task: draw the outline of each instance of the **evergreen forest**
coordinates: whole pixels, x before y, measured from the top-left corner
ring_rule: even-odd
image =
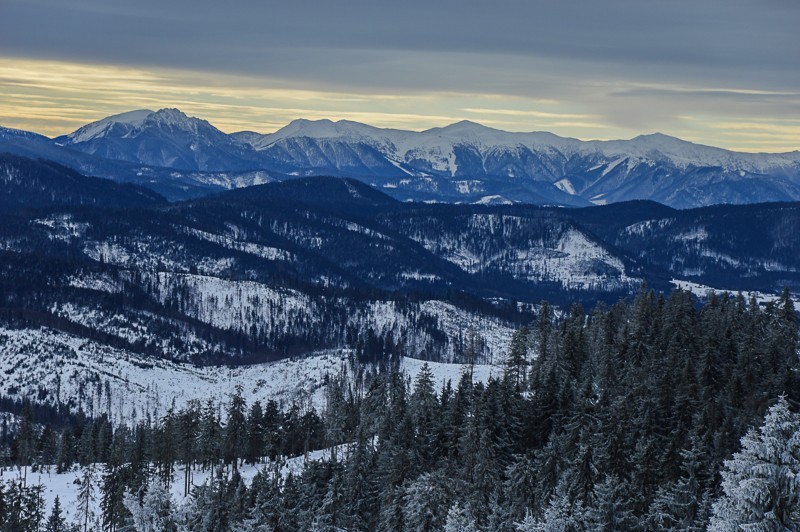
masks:
[[[711,294],[702,305],[687,291],[675,290],[667,297],[643,288],[632,300],[624,299],[610,306],[600,303],[589,313],[578,304],[563,313],[543,302],[534,321],[515,332],[502,371],[486,382],[476,382],[467,364],[458,382],[436,382],[426,366],[412,382],[399,371],[395,352],[365,363],[353,356],[350,372],[329,376],[324,409],[297,404],[283,409],[273,400],[246,402],[238,389],[222,404],[197,402],[157,419],[137,419],[114,427],[105,416],[91,417],[62,405],[44,406],[1,398],[4,416],[0,438],[0,465],[18,467],[20,478],[0,483],[0,531],[74,530],[323,531],[411,530],[416,531],[647,530],[800,530],[800,388],[797,315],[787,290],[776,302],[764,305],[739,295]],[[41,486],[24,481],[26,472],[45,469],[78,471],[80,483],[75,520],[65,520],[60,502],[44,507]],[[281,470],[286,459],[324,450],[324,459],[309,461],[298,473]],[[178,503],[168,490],[177,477],[188,498]],[[256,476],[245,483],[240,470],[256,465]],[[209,482],[194,483],[199,472],[207,472]],[[98,500],[100,512],[90,510]]]

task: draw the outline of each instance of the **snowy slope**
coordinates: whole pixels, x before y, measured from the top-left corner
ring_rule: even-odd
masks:
[[[82,408],[90,415],[108,414],[113,423],[131,423],[149,414],[153,418],[160,418],[171,407],[180,408],[193,400],[204,402],[210,399],[225,402],[236,386],[241,385],[247,402],[275,400],[284,408],[292,404],[312,405],[318,409],[324,407],[324,384],[326,375],[333,376],[349,372],[348,351],[340,350],[323,352],[300,358],[287,359],[272,363],[241,366],[198,366],[142,356],[50,329],[11,329],[3,327],[0,331],[0,395],[16,398],[28,398],[38,402],[51,404],[58,401]],[[438,384],[448,381],[458,382],[463,365],[428,362]],[[473,378],[484,381],[501,371],[499,367],[476,365]],[[421,367],[422,361],[406,358],[401,361],[401,367],[413,381]]]
[[[497,356],[504,351],[513,332],[512,328],[496,319],[470,314],[443,301],[425,301],[418,307],[411,307],[391,301],[372,301],[364,305],[354,305],[345,300],[323,301],[294,290],[272,288],[259,283],[244,281],[235,281],[200,275],[159,272],[150,279],[150,289],[164,304],[173,293],[185,294],[182,311],[192,317],[217,327],[268,336],[287,332],[291,327],[301,323],[305,329],[320,330],[342,327],[325,310],[329,304],[348,309],[347,324],[361,331],[371,329],[379,335],[391,332],[394,338],[403,339],[408,353],[418,354],[432,350],[431,332],[419,323],[433,322],[446,334],[449,341],[444,352],[434,352],[446,360],[452,360],[455,355],[455,340],[464,332],[474,330],[480,332],[486,341],[487,356]]]
[[[617,163],[626,157],[655,161],[667,160],[678,168],[685,168],[692,166],[720,167],[728,170],[758,173],[768,173],[777,169],[793,169],[800,161],[800,151],[774,154],[768,153],[745,153],[729,151],[719,148],[697,144],[659,133],[647,135],[641,135],[629,140],[593,141],[585,143],[579,150],[584,153],[598,153],[609,159],[618,158]]]
[[[97,138],[106,136],[112,134],[111,129],[117,126],[128,134],[132,133],[143,124],[148,117],[154,114],[151,110],[141,109],[110,116],[84,126],[65,137],[64,144],[76,144],[89,141]]]

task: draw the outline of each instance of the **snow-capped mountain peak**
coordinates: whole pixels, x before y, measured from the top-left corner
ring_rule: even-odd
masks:
[[[205,120],[189,116],[176,108],[165,108],[157,111],[141,110],[115,115],[87,125],[66,136],[55,139],[57,144],[108,159],[119,160],[155,166],[194,171],[223,170],[237,170],[258,168],[259,164],[252,162],[252,148],[221,131]]]
[[[60,139],[64,144],[71,145],[84,143],[103,138],[130,138],[139,136],[151,129],[185,132],[197,136],[202,128],[223,134],[206,121],[198,118],[188,116],[180,110],[173,108],[165,108],[154,112],[146,109],[132,111],[110,116],[82,127]]]
[[[473,134],[477,132],[484,132],[491,131],[495,132],[499,130],[468,120],[462,120],[443,127],[433,128],[425,131],[424,133],[438,133],[450,135]]]
[[[546,132],[509,132],[466,120],[422,131],[381,128],[353,121],[299,119],[272,133],[241,132],[228,135],[202,119],[189,116],[177,109],[140,110],[111,116],[85,126],[54,141],[68,149],[103,158],[177,170],[225,173],[208,179],[215,186],[241,186],[250,179],[238,180],[230,172],[270,172],[298,176],[329,175],[353,177],[393,190],[398,199],[479,202],[483,197],[499,196],[512,201],[570,205],[638,199],[650,199],[681,207],[730,202],[783,201],[800,199],[800,152],[777,154],[741,153],[698,144],[661,133],[640,135],[627,140],[583,141]],[[92,172],[108,163],[89,165]],[[23,153],[37,156],[36,147]],[[71,152],[62,159],[73,160]],[[5,144],[21,143],[18,138]]]
[[[253,145],[258,149],[266,147],[277,141],[290,138],[335,139],[350,142],[359,142],[367,140],[373,141],[382,138],[391,137],[395,133],[404,133],[396,130],[383,129],[352,121],[345,120],[333,121],[326,119],[316,120],[296,119],[274,133],[263,135],[262,139]]]
[[[127,132],[142,125],[147,118],[154,113],[153,110],[141,109],[110,116],[88,124],[69,134],[64,139],[66,144],[76,144],[93,140],[108,135],[114,126],[120,124]]]
[[[583,147],[584,152],[592,150],[609,158],[629,157],[644,161],[658,162],[665,161],[683,169],[693,167],[713,167],[735,172],[768,173],[800,163],[800,159],[793,153],[778,154],[756,153],[741,153],[695,143],[661,133],[640,135],[629,140],[593,141],[585,143]]]
[[[209,128],[216,132],[219,130],[206,121],[195,117],[191,117],[179,110],[174,108],[164,108],[147,116],[141,124],[142,128],[153,127],[157,127],[183,131],[195,134],[199,133],[200,128]]]

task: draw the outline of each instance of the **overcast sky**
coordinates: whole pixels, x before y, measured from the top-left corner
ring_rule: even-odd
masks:
[[[609,0],[491,1],[451,0],[357,1],[143,0],[0,0],[0,124],[56,135],[89,121],[134,108],[176,107],[206,119],[227,132],[244,129],[269,133],[296,118],[353,119],[384,127],[423,129],[465,119],[515,131],[547,130],[580,138],[623,138],[658,131],[699,142],[741,150],[782,151],[800,149],[800,3],[796,0]]]

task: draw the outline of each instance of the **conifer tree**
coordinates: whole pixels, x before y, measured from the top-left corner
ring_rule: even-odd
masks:
[[[223,455],[226,463],[233,464],[235,470],[238,468],[238,461],[243,452],[247,434],[247,428],[246,405],[243,395],[243,389],[241,385],[237,385],[228,405],[223,444]]]
[[[520,532],[546,532],[576,532],[587,530],[588,521],[582,501],[571,502],[566,492],[566,485],[562,480],[545,509],[543,515],[539,520],[528,517],[516,526]]]
[[[456,502],[450,508],[448,512],[444,527],[444,532],[478,532],[473,518],[470,514],[468,508],[464,508]]]
[[[512,338],[506,360],[505,368],[506,376],[516,389],[524,388],[527,379],[528,349],[530,331],[527,326],[523,326],[515,332]]]
[[[725,467],[722,473],[722,487],[724,494],[713,504],[713,516],[710,523],[710,530],[723,532],[749,528],[755,530],[800,530],[800,415],[791,412],[786,398],[782,397],[769,410],[760,429],[748,432],[742,440],[742,450],[734,454],[732,459],[725,461]]]
[[[67,532],[68,528],[66,521],[63,515],[59,496],[56,494],[51,512],[45,524],[45,532]]]
[[[152,482],[148,487],[141,504],[136,497],[129,494],[125,495],[124,504],[131,515],[135,530],[150,532],[164,532],[172,530],[174,522],[172,514],[173,504],[169,491],[159,482]]]
[[[210,399],[206,404],[203,410],[200,423],[200,430],[197,443],[199,455],[204,469],[210,468],[213,472],[219,459],[221,433],[221,429],[217,414],[213,403]]]
[[[77,499],[77,522],[80,526],[83,532],[87,532],[94,521],[93,505],[95,498],[95,488],[94,484],[95,480],[94,466],[89,464],[84,467],[80,482]]]
[[[260,401],[255,401],[251,407],[247,422],[247,431],[246,442],[244,452],[244,458],[247,463],[254,464],[264,455],[265,436],[264,417],[262,406]]]
[[[638,522],[630,508],[629,502],[631,498],[629,493],[625,491],[624,486],[618,477],[611,475],[595,486],[592,495],[592,502],[586,509],[586,529],[598,532],[609,530],[631,530],[635,528]]]

